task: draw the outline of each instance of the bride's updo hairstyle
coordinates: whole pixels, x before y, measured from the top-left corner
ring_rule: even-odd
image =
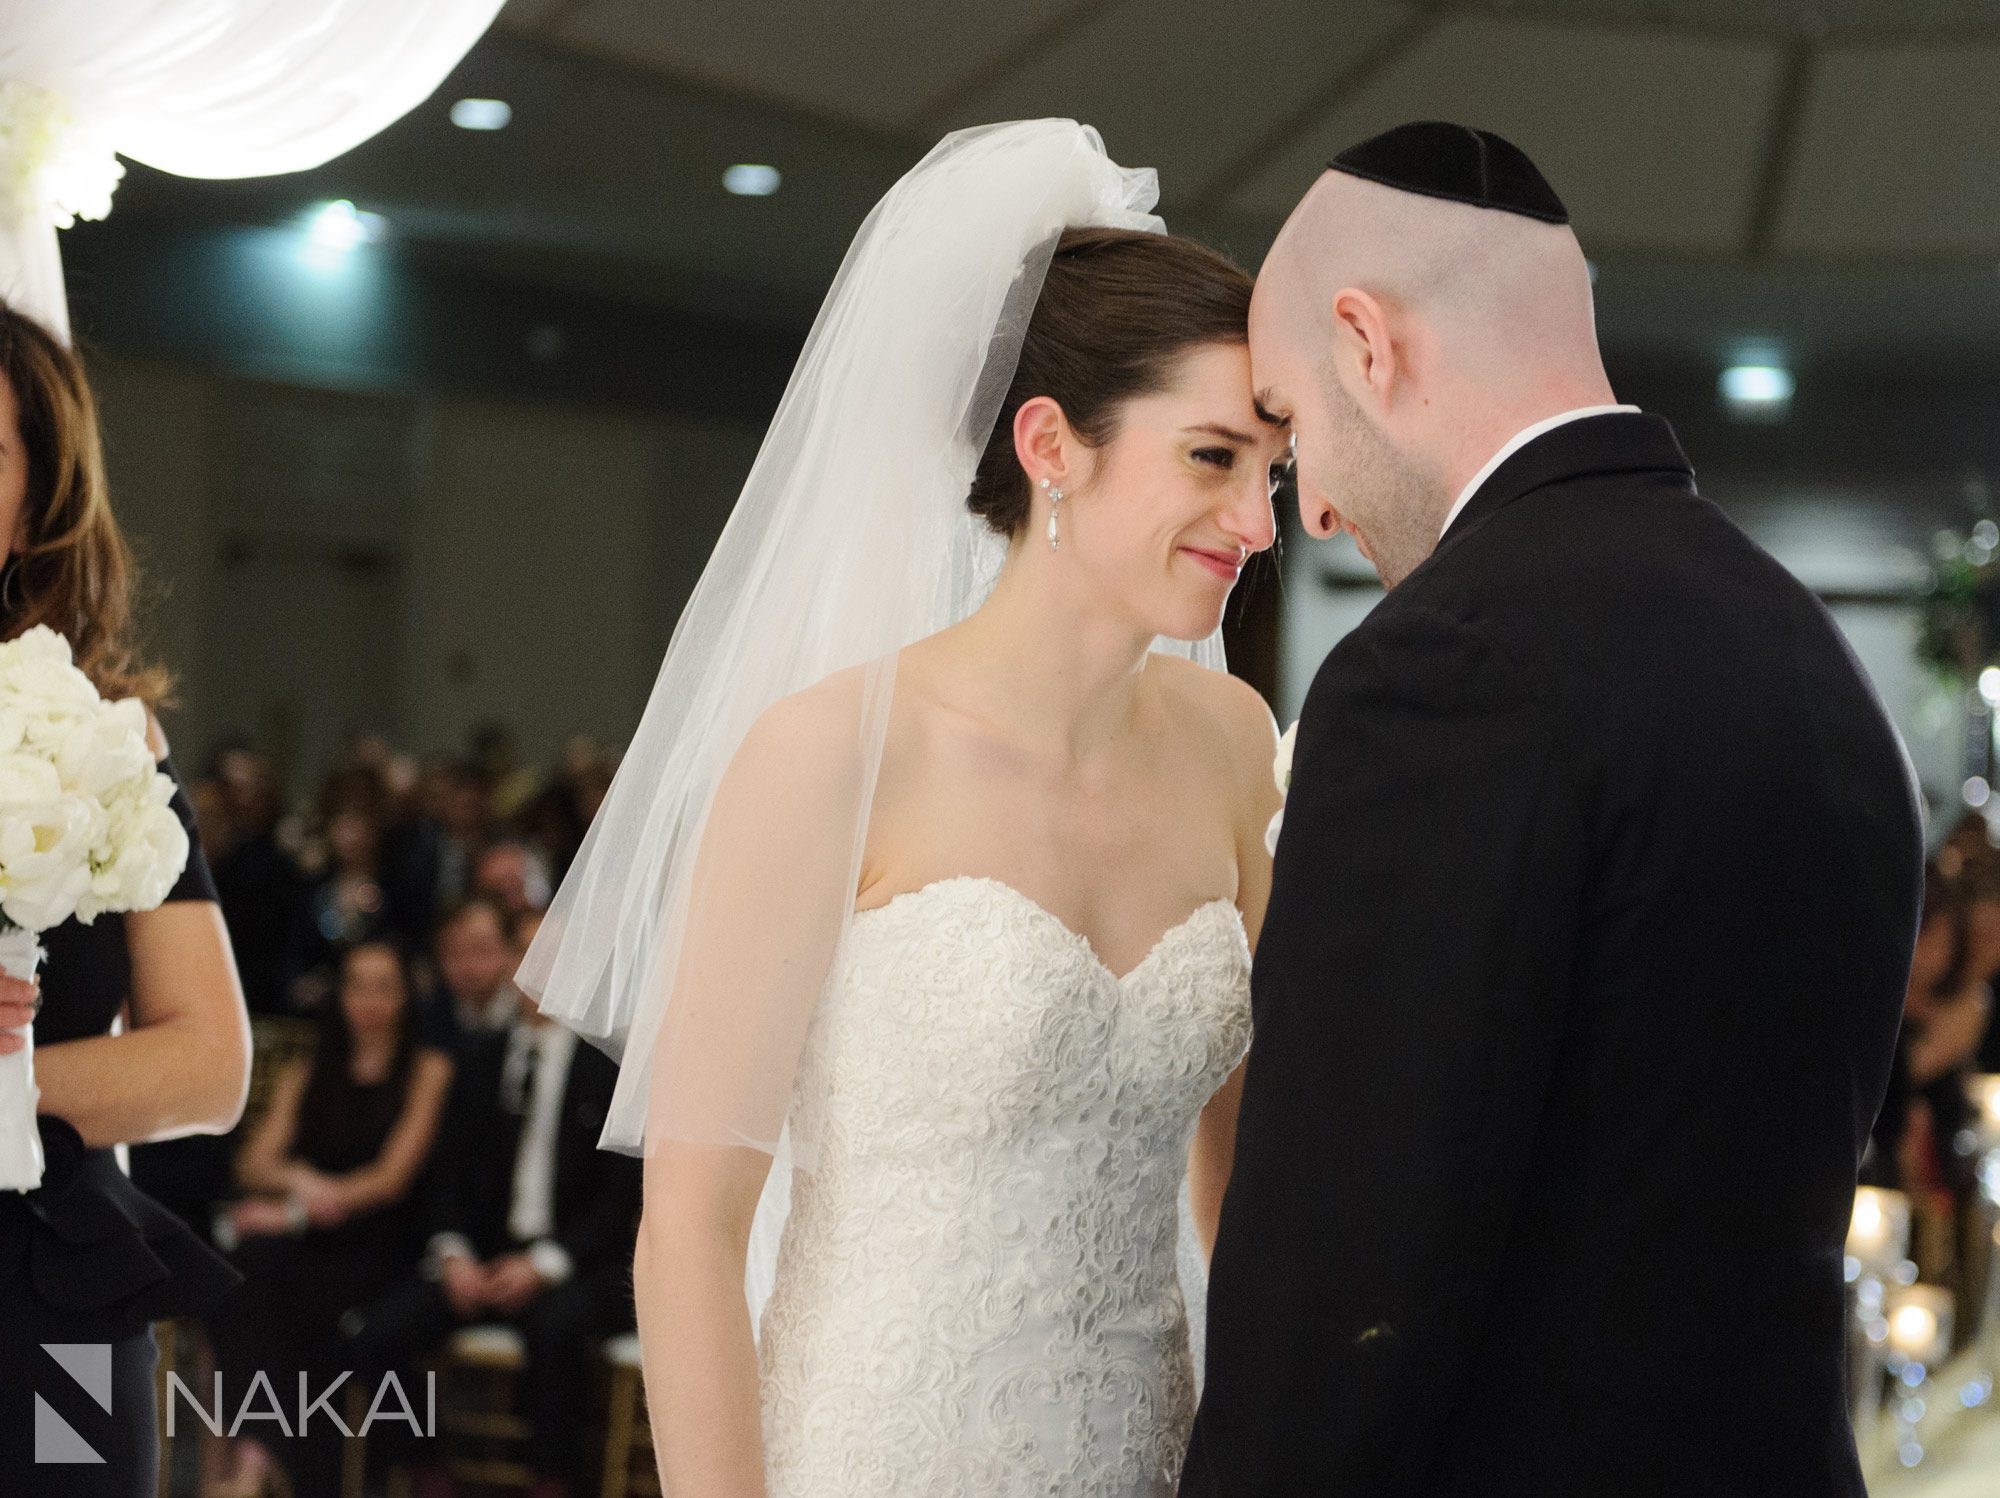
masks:
[[[1181,236],[1118,229],[1067,229],[1059,239],[1027,327],[1016,368],[968,491],[968,507],[995,531],[1011,538],[1026,526],[1030,513],[1030,484],[1014,450],[1013,424],[1024,402],[1044,395],[1057,403],[1080,440],[1097,449],[1114,438],[1124,402],[1167,389],[1182,354],[1208,344],[1245,345],[1253,281],[1249,274],[1221,254]]]

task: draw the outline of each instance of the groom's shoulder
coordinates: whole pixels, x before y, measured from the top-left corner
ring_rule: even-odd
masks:
[[[1468,673],[1484,678],[1511,675],[1539,693],[1549,693],[1580,672],[1599,680],[1622,652],[1655,655],[1663,633],[1686,644],[1748,604],[1789,613],[1802,592],[1793,578],[1687,483],[1617,483],[1565,482],[1522,497],[1453,537],[1382,599],[1328,657],[1322,671],[1336,679],[1356,671],[1386,677],[1406,658],[1464,662]]]
[[[1405,583],[1406,607],[1425,607],[1471,619],[1503,633],[1523,632],[1543,642],[1579,639],[1578,630],[1629,628],[1643,616],[1670,615],[1683,630],[1746,602],[1795,604],[1805,597],[1802,585],[1682,475],[1579,477],[1522,497],[1488,517],[1462,538],[1452,538]]]

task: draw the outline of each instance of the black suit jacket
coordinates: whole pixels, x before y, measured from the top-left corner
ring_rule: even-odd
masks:
[[[617,1064],[580,1039],[572,1054],[558,1122],[552,1204],[553,1240],[570,1254],[576,1275],[629,1274],[641,1194],[641,1167],[638,1159],[597,1149],[616,1081]],[[433,1157],[428,1196],[432,1231],[463,1234],[484,1259],[518,1246],[507,1227],[522,1120],[502,1106],[502,1072],[510,1034],[502,1031],[480,1034],[459,1061]]]
[[[1921,895],[1919,815],[1905,755],[1841,636],[1817,600],[1703,498],[1666,422],[1648,415],[1581,418],[1529,442],[1494,471],[1429,558],[1329,655],[1309,693],[1254,981],[1255,1037],[1211,1284],[1207,1375],[1183,1495],[1531,1495],[1536,1498],[1863,1493],[1844,1402],[1843,1244],[1859,1157],[1886,1086]]]

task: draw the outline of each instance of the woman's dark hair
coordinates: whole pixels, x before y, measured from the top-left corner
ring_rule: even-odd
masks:
[[[1218,252],[1185,238],[1130,230],[1087,228],[1065,230],[1057,243],[1024,337],[1019,359],[978,465],[967,499],[968,508],[1002,535],[1014,536],[1027,524],[1031,488],[1014,450],[1014,419],[1026,401],[1043,395],[1055,401],[1082,442],[1100,448],[1114,437],[1123,403],[1167,388],[1181,356],[1198,345],[1246,343],[1252,278]]]
[[[131,601],[136,582],[135,560],[110,508],[96,406],[79,358],[32,318],[0,301],[0,370],[14,393],[28,474],[23,510],[27,528],[27,548],[0,567],[0,637],[14,638],[43,623],[68,639],[78,666],[107,697],[138,696],[153,708],[170,702],[172,679],[163,669],[140,664],[131,641]]]
[[[349,1072],[353,1051],[353,1035],[337,993],[322,1007],[320,1031],[300,1106],[300,1117],[316,1117],[319,1106],[337,1106],[350,1082]],[[410,1072],[419,1043],[419,1027],[415,1011],[418,998],[414,965],[401,943],[386,939],[365,939],[348,946],[340,955],[339,968],[342,981],[357,953],[382,952],[393,957],[404,993],[395,1051],[388,1076],[400,1085]]]

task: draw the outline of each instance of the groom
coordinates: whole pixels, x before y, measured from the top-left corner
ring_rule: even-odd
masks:
[[[1257,281],[1250,350],[1261,403],[1294,423],[1303,522],[1317,536],[1351,531],[1392,591],[1327,658],[1307,698],[1254,984],[1255,1036],[1210,1289],[1207,1382],[1181,1489],[1184,1498],[1427,1495],[1605,1498],[1863,1494],[1844,1398],[1843,1244],[1858,1164],[1889,1070],[1921,891],[1919,815],[1900,742],[1820,603],[1704,499],[1666,421],[1614,403],[1595,342],[1589,274],[1561,202],[1524,153],[1484,131],[1419,123],[1370,140],[1336,159],[1288,220]]]

